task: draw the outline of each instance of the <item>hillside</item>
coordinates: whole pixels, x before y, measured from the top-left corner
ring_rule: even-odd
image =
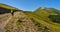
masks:
[[[37,9],[36,11],[32,12],[31,11],[24,11],[14,7],[5,4],[0,4],[0,32],[60,32],[60,19],[58,15],[60,15],[60,13],[59,13],[60,11],[57,10],[57,11],[55,9],[52,9],[52,8],[44,8],[44,9],[41,9],[41,8]],[[57,20],[57,21],[54,21],[54,19]],[[11,11],[13,11],[11,12]],[[57,14],[59,14],[57,15]],[[56,17],[57,16],[57,17]],[[56,19],[55,18],[56,18]],[[58,21],[59,20],[59,21]]]
[[[51,8],[46,8],[42,9],[41,7],[39,8],[35,11],[34,12],[30,12],[28,13],[27,11],[27,15],[28,14],[30,18],[32,18],[36,21],[37,21],[41,24],[48,27],[49,28],[53,30],[55,31],[53,32],[60,32],[60,15],[59,17],[60,13],[59,14],[60,11],[59,10]]]

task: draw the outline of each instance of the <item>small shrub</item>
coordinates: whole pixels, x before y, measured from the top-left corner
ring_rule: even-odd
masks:
[[[16,21],[16,24],[19,25],[20,25],[20,24],[22,21],[20,19]]]
[[[60,15],[50,15],[49,17],[53,22],[60,23]]]

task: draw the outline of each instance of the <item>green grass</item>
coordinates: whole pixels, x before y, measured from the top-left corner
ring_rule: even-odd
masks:
[[[32,18],[36,20],[34,21],[37,21],[41,24],[45,26],[46,26],[51,29],[55,32],[60,32],[60,25],[58,24],[54,24],[53,22],[49,23],[40,18],[32,13],[27,13],[31,19]]]

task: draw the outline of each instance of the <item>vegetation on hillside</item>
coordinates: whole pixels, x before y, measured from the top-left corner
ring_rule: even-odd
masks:
[[[47,9],[49,8],[45,8],[43,9],[40,8],[35,11],[33,12],[29,12],[25,13],[28,14],[30,18],[36,19],[34,21],[38,22],[43,25],[46,26],[51,29],[55,31],[53,32],[60,32],[60,18],[59,14],[60,16],[60,11],[56,9],[52,8]]]

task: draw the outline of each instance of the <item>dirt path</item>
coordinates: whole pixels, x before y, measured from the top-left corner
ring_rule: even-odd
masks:
[[[0,19],[5,17],[9,15],[11,13],[0,15]]]
[[[12,19],[12,15],[9,14],[11,13],[7,14],[0,15],[0,18],[2,18],[6,16],[10,16],[9,17],[5,22],[4,20],[1,24],[0,22],[0,31],[2,31],[6,25],[7,25],[9,21],[15,21],[13,20]],[[16,20],[16,19],[15,18],[15,20]]]
[[[10,19],[8,19],[1,24],[0,25],[0,30],[2,31],[7,24],[10,20],[12,17],[12,16],[8,18]]]

